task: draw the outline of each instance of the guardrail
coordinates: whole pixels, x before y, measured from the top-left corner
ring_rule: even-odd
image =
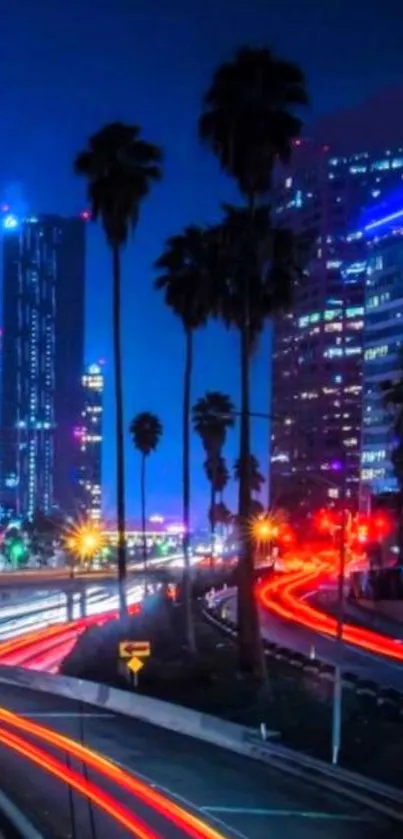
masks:
[[[8,835],[14,839],[45,839],[30,822],[22,811],[0,790],[0,835],[8,839]]]
[[[142,721],[148,724],[194,738],[268,764],[277,769],[310,780],[330,791],[335,792],[378,811],[403,824],[403,792],[352,772],[331,765],[274,743],[277,733],[262,730],[260,740],[258,730],[227,721],[181,706],[105,685],[65,676],[56,676],[2,665],[0,669],[0,683],[57,695]]]
[[[379,711],[387,713],[392,712],[403,717],[403,693],[395,688],[382,686],[379,682],[371,679],[366,679],[346,670],[343,674],[343,687],[353,690],[357,695],[374,699]],[[324,680],[333,681],[334,677],[334,665],[321,660],[316,654],[313,658],[273,642],[263,641],[266,656],[272,657],[279,661],[283,661],[296,668],[303,669],[306,673]],[[206,605],[203,611],[205,617],[218,628],[225,633],[235,637],[237,633],[236,622],[226,614],[225,604],[227,599],[232,599],[233,595],[227,591],[223,590],[222,597],[218,602],[209,598],[205,600]]]

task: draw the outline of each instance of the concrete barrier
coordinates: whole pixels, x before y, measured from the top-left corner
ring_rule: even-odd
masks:
[[[69,677],[30,671],[23,668],[15,668],[2,665],[0,669],[0,683],[12,685],[39,692],[51,693],[74,701],[92,705],[166,729],[228,748],[237,743],[242,744],[254,733],[254,729],[215,717],[195,710],[129,691],[120,690],[106,685]],[[279,733],[268,731],[267,737],[276,737]]]
[[[397,689],[388,688],[377,682],[363,678],[355,674],[345,671],[343,675],[343,687],[353,690],[358,697],[365,698],[374,698],[378,707],[382,708],[386,705],[393,706],[403,715],[403,693]],[[310,657],[274,643],[263,641],[264,650],[266,655],[289,664],[323,680],[334,682],[334,665],[321,660],[315,656],[314,662]],[[219,628],[224,632],[234,637],[237,633],[235,624],[221,618],[222,603],[228,598],[228,591],[215,592],[215,600],[206,600],[203,614],[208,621]],[[385,692],[389,694],[385,701]]]
[[[0,835],[3,836],[3,830],[5,836],[8,836],[8,832],[16,839],[44,839],[43,835],[38,832],[33,826],[22,811],[0,790]]]
[[[107,686],[70,677],[58,676],[4,666],[0,668],[0,683],[52,694],[107,710],[140,720],[150,725],[176,732],[229,750],[246,757],[266,763],[279,770],[305,779],[309,778],[318,785],[372,808],[403,824],[403,792],[352,772],[347,771],[275,743],[277,733],[265,731],[265,740],[256,730],[184,707]],[[31,839],[40,839],[36,835]]]

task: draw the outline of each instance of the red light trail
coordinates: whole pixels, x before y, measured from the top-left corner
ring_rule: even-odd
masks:
[[[0,742],[4,745],[47,771],[55,777],[69,784],[92,801],[128,830],[141,839],[159,839],[158,835],[130,811],[92,782],[87,780],[58,760],[45,750],[32,743],[27,737],[29,736],[47,745],[81,761],[87,766],[92,768],[104,781],[111,782],[119,789],[129,793],[149,808],[180,829],[184,834],[192,839],[225,839],[216,829],[166,796],[115,764],[100,754],[68,737],[19,715],[0,707]],[[9,731],[9,727],[21,732],[21,736]]]
[[[98,614],[57,625],[50,626],[34,632],[30,632],[21,637],[0,643],[0,664],[12,666],[23,666],[29,669],[44,670],[55,673],[66,655],[70,652],[79,636],[88,626],[101,625],[118,617],[118,610],[111,610],[102,614]],[[140,608],[137,603],[128,608],[131,614],[136,614]]]
[[[264,582],[258,589],[258,597],[263,607],[283,619],[303,626],[318,633],[335,637],[337,628],[336,619],[305,602],[301,598],[306,591],[308,587],[313,588],[319,585],[320,579],[329,574],[331,568],[329,562],[322,562],[318,561],[314,569],[312,565],[309,569],[287,573]],[[403,650],[392,638],[365,628],[352,625],[346,622],[343,625],[343,641],[376,655],[383,656],[403,663]]]

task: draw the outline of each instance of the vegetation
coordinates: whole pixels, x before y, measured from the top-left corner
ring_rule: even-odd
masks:
[[[229,474],[222,453],[225,443],[228,429],[233,428],[235,421],[235,410],[231,399],[228,395],[218,392],[207,392],[204,397],[199,398],[193,407],[192,413],[194,429],[200,438],[207,457],[204,466],[207,477],[210,484],[210,499],[209,516],[211,528],[211,547],[213,557],[215,549],[215,533],[216,525],[215,514],[217,493],[222,493],[229,480]]]
[[[238,519],[242,536],[238,576],[239,604],[239,668],[260,677],[264,671],[256,604],[253,589],[253,545],[248,534],[248,522],[259,502],[252,498],[250,436],[250,358],[268,318],[290,305],[293,288],[302,275],[300,242],[289,230],[273,225],[270,197],[275,164],[289,162],[294,139],[300,135],[302,124],[297,108],[307,104],[305,77],[298,66],[279,58],[266,48],[244,48],[216,70],[203,102],[198,135],[216,157],[222,170],[236,183],[242,203],[238,206],[225,206],[222,222],[214,227],[190,226],[168,240],[156,264],[156,288],[164,293],[166,303],[183,324],[185,343],[183,402],[183,451],[184,593],[187,615],[187,642],[190,649],[195,649],[191,612],[189,539],[190,523],[190,451],[191,393],[195,331],[215,317],[239,332],[239,360],[241,385]],[[118,555],[122,613],[126,607],[124,595],[125,562],[125,522],[123,400],[121,370],[120,281],[122,249],[138,219],[140,206],[153,184],[161,175],[161,150],[141,139],[139,127],[115,123],[102,129],[90,138],[88,146],[76,159],[76,172],[86,177],[93,219],[101,221],[112,253],[113,277],[113,310],[116,411]],[[222,455],[226,432],[233,424],[234,408],[228,396],[209,392],[194,408],[192,420],[206,452],[205,470],[211,485],[210,521],[214,537],[218,495],[222,494],[229,477]],[[221,514],[228,516],[221,497]]]
[[[265,482],[265,478],[261,472],[258,460],[253,454],[250,454],[247,471],[248,477],[248,484],[250,493],[260,494],[262,487]],[[241,463],[239,457],[234,464],[234,476],[237,481],[240,481],[241,471]]]
[[[250,376],[249,365],[251,350],[267,318],[289,301],[294,280],[295,248],[291,232],[287,230],[274,230],[271,224],[270,206],[261,207],[259,203],[270,194],[275,164],[278,160],[286,164],[290,159],[293,140],[301,133],[302,123],[294,108],[308,104],[304,74],[297,65],[277,58],[269,49],[244,48],[239,50],[234,59],[218,68],[204,99],[204,108],[199,123],[200,136],[217,158],[221,167],[236,183],[245,202],[243,208],[227,208],[227,216],[224,222],[224,248],[228,270],[222,276],[222,315],[225,321],[240,331],[241,406],[239,514],[243,542],[239,562],[238,609],[239,664],[241,669],[261,677],[264,669],[257,610],[253,587],[253,545],[247,534],[251,500],[248,482],[248,469],[250,450]]]
[[[147,569],[147,548],[146,525],[146,461],[151,452],[155,451],[159,443],[163,433],[163,429],[161,421],[155,414],[148,412],[143,412],[135,416],[130,425],[129,429],[133,444],[136,450],[140,451],[141,457],[140,480],[141,508],[142,538],[144,567]]]
[[[195,651],[195,639],[192,619],[191,598],[190,549],[189,541],[190,527],[190,435],[194,332],[206,324],[213,308],[214,295],[214,270],[210,234],[206,229],[193,226],[185,229],[182,233],[172,237],[166,242],[165,249],[155,265],[158,276],[154,287],[164,292],[166,304],[180,320],[183,326],[185,342],[184,384],[183,391],[183,449],[182,466],[183,488],[183,512],[184,534],[183,538],[184,568],[183,589],[186,606],[186,630],[188,648]]]
[[[126,543],[124,458],[124,411],[122,373],[121,323],[121,255],[130,233],[136,228],[141,204],[148,194],[153,183],[161,177],[161,152],[158,147],[142,139],[139,126],[116,122],[107,125],[90,137],[86,148],[78,154],[75,160],[75,172],[87,180],[87,192],[93,220],[101,222],[112,257],[113,315],[113,330],[116,430],[116,498],[120,611],[123,616],[127,611],[125,586],[126,574]]]

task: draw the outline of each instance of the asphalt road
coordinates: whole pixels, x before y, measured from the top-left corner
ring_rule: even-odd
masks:
[[[388,839],[396,834],[396,825],[361,806],[357,806],[256,762],[215,747],[120,716],[109,713],[101,713],[75,702],[4,685],[1,685],[1,705],[87,744],[145,780],[189,810],[209,820],[223,835],[233,839],[362,839]],[[61,839],[71,835],[71,798],[66,787],[0,745],[0,783],[6,793],[16,801],[36,825],[46,832],[47,839]],[[145,808],[130,796],[119,791],[119,800],[147,821],[162,839],[178,839],[182,834],[168,822]],[[90,811],[86,802],[74,796],[73,805],[76,816],[76,836],[80,839],[93,839]],[[128,834],[112,825],[108,816],[95,812],[96,839],[118,839]]]
[[[298,624],[283,620],[263,608],[260,613],[262,632],[265,639],[308,656],[312,655],[329,664],[334,664],[336,659],[336,646],[333,638],[319,634]],[[343,671],[354,673],[364,679],[374,680],[386,687],[392,687],[403,692],[403,666],[399,663],[372,654],[345,644],[343,659]],[[229,614],[235,617],[236,613],[236,600],[235,595],[223,596]],[[401,639],[396,639],[396,645],[401,644]]]

